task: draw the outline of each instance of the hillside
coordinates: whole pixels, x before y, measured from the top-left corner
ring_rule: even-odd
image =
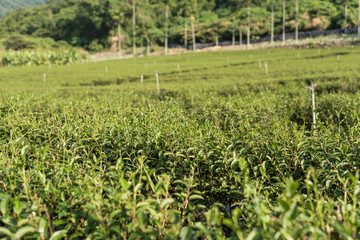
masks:
[[[75,1],[61,0],[49,0],[46,5],[36,7],[29,9],[21,9],[11,12],[0,21],[0,39],[16,33],[41,38],[51,38],[57,41],[62,40],[74,46],[79,46],[92,51],[99,51],[117,44],[118,27],[121,27],[122,46],[127,49],[133,46],[133,39],[136,39],[136,46],[145,46],[148,42],[153,46],[164,46],[166,21],[168,28],[168,44],[182,44],[190,46],[192,42],[191,19],[194,19],[194,31],[196,42],[200,43],[231,40],[233,32],[237,40],[241,29],[245,41],[248,24],[248,13],[250,12],[250,23],[251,39],[254,40],[271,34],[271,11],[274,10],[274,34],[282,34],[282,0],[252,0],[249,6],[246,0],[183,0],[179,1],[173,0],[137,0],[135,8],[136,29],[135,38],[133,38],[133,7],[130,0],[79,0]],[[357,26],[358,18],[358,0],[348,0],[346,8],[344,1],[336,0],[304,0],[299,2],[299,12],[298,17],[299,31],[326,30]],[[295,0],[286,0],[286,32],[295,32]],[[345,9],[347,9],[347,19],[345,23]],[[164,16],[167,8],[168,14],[168,19]],[[16,0],[11,5],[15,5],[21,0]]]
[[[4,17],[6,14],[8,12],[12,10],[27,6],[35,6],[44,4],[47,1],[45,0],[0,0],[0,18]]]

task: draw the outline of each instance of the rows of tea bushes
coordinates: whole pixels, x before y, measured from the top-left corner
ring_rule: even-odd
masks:
[[[86,62],[86,56],[75,50],[53,51],[45,51],[23,50],[16,51],[12,50],[7,50],[5,51],[0,51],[0,66],[22,66],[27,65],[25,66],[47,65],[52,64],[63,65],[76,63],[81,62]]]
[[[348,56],[343,55],[339,61],[330,54],[323,57],[315,50],[307,50],[300,59],[293,50],[279,50],[266,60],[273,69],[267,77],[257,62],[269,56],[268,50],[248,53],[209,53],[161,58],[149,58],[64,67],[55,65],[51,71],[64,74],[57,79],[68,78],[69,86],[54,80],[30,88],[32,77],[43,71],[44,67],[0,69],[10,77],[16,76],[11,69],[24,71],[29,78],[7,79],[9,88],[1,88],[0,110],[0,238],[9,239],[360,239],[360,181],[359,177],[360,139],[360,93],[356,90],[357,81],[347,69],[355,69],[356,50],[339,49],[338,52],[349,51]],[[312,125],[312,111],[310,93],[304,88],[309,81],[319,83],[316,93],[316,129]],[[154,68],[160,68],[161,92],[157,93],[154,80],[149,77]],[[144,84],[139,83],[137,78],[139,71],[144,71]],[[335,66],[338,70],[332,79],[328,72]],[[96,80],[110,83],[97,85],[91,76],[102,78]],[[120,68],[119,72],[112,72],[116,65]],[[232,60],[228,60],[222,54],[229,54]],[[223,59],[215,63],[209,59]],[[181,69],[175,69],[180,60]]]

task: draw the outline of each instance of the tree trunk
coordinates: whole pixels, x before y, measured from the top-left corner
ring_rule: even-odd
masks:
[[[298,25],[299,27],[298,20],[298,10],[299,12],[298,0],[296,0],[296,34],[295,32],[296,38],[295,36],[296,40],[296,44],[298,44]]]
[[[235,27],[233,24],[232,31],[232,45],[234,49],[235,47]]]
[[[136,15],[135,8],[135,0],[132,0],[132,5],[133,9],[132,10],[133,14],[132,12],[133,16],[133,54],[135,58],[136,55],[136,17],[135,13]]]
[[[348,18],[347,20],[348,16],[347,17],[348,13],[348,2],[349,1],[345,0],[345,22],[344,26],[345,30],[345,35],[347,35],[347,29],[348,25],[347,22]]]
[[[286,8],[286,0],[283,0],[282,4],[283,6],[283,24],[282,29],[283,27],[282,38],[282,43],[285,44],[285,30],[286,16],[286,12],[285,14]]]
[[[271,44],[275,43],[274,42],[274,5],[273,0],[272,0],[271,13]]]
[[[149,33],[147,33],[147,56],[151,55],[150,54],[150,44]]]
[[[187,22],[185,18],[185,28],[184,37],[184,41],[185,49],[187,49],[187,44],[188,46],[187,41],[187,37],[188,39],[187,32]]]
[[[216,40],[215,38],[216,42],[216,46],[218,46],[219,42],[218,32],[217,34],[216,32]]]
[[[358,7],[358,40],[360,40],[360,0],[359,0]]]
[[[247,48],[251,47],[250,46],[250,12],[251,14],[250,9],[250,1],[248,1],[248,19],[247,34]]]
[[[242,46],[242,30],[240,26],[239,31],[239,44],[241,48]],[[360,1],[360,0],[359,0],[359,1]]]
[[[49,8],[48,11],[49,19],[51,26],[52,29],[56,28],[55,27],[55,22],[53,20],[53,12],[51,8]]]
[[[193,51],[196,51],[196,44],[195,29],[194,24],[194,20],[193,18],[191,19],[192,33],[193,47]]]
[[[122,55],[121,50],[122,52],[121,45],[121,29],[120,18],[118,21],[118,54],[120,58]]]
[[[165,24],[165,55],[167,55],[168,51],[168,15],[169,7],[170,6],[166,5],[165,10],[166,23]]]

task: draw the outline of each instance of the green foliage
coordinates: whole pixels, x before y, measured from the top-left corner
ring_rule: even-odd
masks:
[[[273,239],[358,239],[360,229],[359,182],[360,132],[358,67],[360,47],[337,49],[276,49],[272,50],[217,52],[142,58],[64,66],[54,66],[50,69],[46,66],[0,68],[1,93],[0,110],[0,237],[10,239]],[[316,98],[317,128],[312,130],[310,96],[304,87],[311,83],[318,83]],[[159,71],[161,92],[157,95],[154,74],[154,69]],[[259,66],[259,60],[269,65],[269,75]],[[41,80],[44,72],[48,73],[46,84]],[[140,83],[140,73],[145,81]]]
[[[132,47],[132,6],[131,1],[119,0],[81,0],[77,1],[59,0],[50,0],[44,5],[32,8],[21,8],[6,15],[0,22],[0,37],[15,33],[37,37],[50,37],[56,40],[63,40],[74,46],[79,46],[92,51],[99,51],[110,46],[110,38],[117,35],[118,23],[120,23],[124,47]],[[183,43],[186,22],[190,23],[190,15],[195,17],[196,38],[197,42],[209,42],[214,41],[214,35],[218,34],[221,40],[231,40],[231,34],[233,26],[244,28],[248,25],[248,1],[243,1],[187,0],[178,1],[172,0],[167,1],[159,0],[137,0],[136,5],[136,44],[143,47],[149,35],[152,45],[163,45],[165,40],[165,5],[169,6],[169,44]],[[323,0],[304,0],[299,2],[299,30],[304,31],[324,29],[343,28],[345,24],[345,6],[344,1]],[[250,6],[251,16],[250,20],[252,38],[257,38],[270,34],[271,28],[270,19],[271,9],[274,8],[275,24],[275,35],[282,32],[282,0],[253,1]],[[286,1],[286,31],[293,32],[295,28],[295,1]],[[348,0],[348,14],[347,27],[355,27],[358,23],[358,0]],[[188,34],[190,43],[192,34]]]
[[[38,5],[45,4],[46,0],[0,0],[0,19],[4,17],[8,11],[27,6],[34,6]]]
[[[7,50],[9,51],[0,51],[0,66],[22,66],[24,65],[28,66],[41,65],[49,65],[53,64],[60,65],[72,64],[87,61],[87,54],[81,54],[78,50],[46,51],[43,50],[39,51],[33,51],[29,50],[17,51]]]

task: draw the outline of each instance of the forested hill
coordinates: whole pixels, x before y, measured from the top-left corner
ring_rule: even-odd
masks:
[[[33,6],[45,4],[46,0],[0,0],[0,18],[4,17],[6,14],[8,12],[12,10],[17,9],[21,7],[28,6]]]
[[[275,34],[282,32],[282,0],[133,0],[48,0],[45,5],[31,8],[21,8],[10,13],[0,21],[0,39],[15,33],[37,37],[49,37],[57,40],[63,40],[74,46],[79,46],[96,51],[105,47],[109,47],[111,43],[110,38],[118,34],[118,22],[120,25],[122,44],[131,48],[133,39],[133,2],[135,3],[136,13],[136,45],[141,46],[146,45],[147,39],[153,44],[163,45],[164,41],[166,20],[165,14],[167,8],[169,12],[169,44],[184,44],[185,29],[187,29],[188,43],[191,44],[191,26],[190,19],[193,15],[197,42],[214,42],[218,35],[220,41],[231,39],[233,29],[238,34],[240,28],[246,33],[248,18],[248,8],[250,11],[251,39],[257,38],[270,34],[271,10],[274,9],[275,23]],[[330,29],[356,26],[358,17],[358,0],[299,0],[299,31],[305,31],[323,29]],[[295,28],[295,0],[286,0],[286,32],[293,32]],[[348,20],[346,24],[344,20],[345,10],[345,1],[348,5]],[[6,0],[14,5],[21,0],[14,1]],[[22,2],[40,3],[44,1],[29,1]]]

